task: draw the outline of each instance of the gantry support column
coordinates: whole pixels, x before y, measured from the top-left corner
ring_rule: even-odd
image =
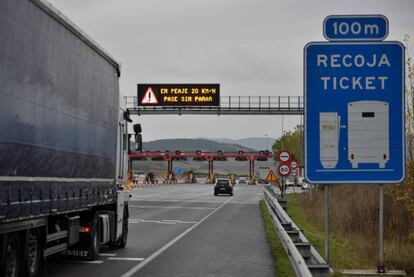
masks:
[[[209,180],[212,184],[214,181],[214,165],[213,160],[210,160],[209,163],[209,169],[210,167],[209,174]]]
[[[171,183],[173,178],[173,174],[172,170],[173,166],[173,162],[172,158],[168,158],[167,161],[168,165],[167,163],[167,172],[166,176],[164,180],[165,183]]]
[[[206,181],[206,183],[213,183],[214,177],[214,173],[213,158],[211,157],[209,157],[207,158],[208,162],[208,175]]]
[[[249,178],[250,182],[256,183],[255,172],[255,168],[254,163],[255,165],[255,159],[250,159],[249,162]]]

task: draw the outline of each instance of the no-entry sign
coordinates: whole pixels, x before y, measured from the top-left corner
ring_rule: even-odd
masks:
[[[291,155],[289,151],[285,150],[281,150],[279,154],[279,161],[283,163],[287,163],[291,159]]]

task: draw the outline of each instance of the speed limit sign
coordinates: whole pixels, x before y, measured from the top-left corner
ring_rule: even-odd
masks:
[[[298,174],[298,170],[294,168],[292,168],[291,172],[291,176],[294,177],[296,177]]]
[[[278,168],[278,172],[280,176],[285,177],[289,175],[291,171],[291,169],[288,165],[284,164],[279,164]]]
[[[291,161],[290,166],[292,168],[296,168],[297,166],[297,162],[295,161]]]

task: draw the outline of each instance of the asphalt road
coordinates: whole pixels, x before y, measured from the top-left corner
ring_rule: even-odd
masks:
[[[177,185],[161,186],[133,189],[130,204],[130,218],[128,244],[126,248],[116,250],[107,248],[101,250],[101,255],[97,261],[74,261],[55,258],[48,262],[47,276],[120,276],[124,277],[131,276],[274,276],[273,261],[262,223],[260,212],[259,202],[263,197],[263,186],[235,185],[234,197],[226,196],[213,196],[213,186],[202,184],[175,184]]]

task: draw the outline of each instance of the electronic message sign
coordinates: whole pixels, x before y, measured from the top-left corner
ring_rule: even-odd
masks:
[[[220,84],[138,84],[138,106],[220,106]]]

